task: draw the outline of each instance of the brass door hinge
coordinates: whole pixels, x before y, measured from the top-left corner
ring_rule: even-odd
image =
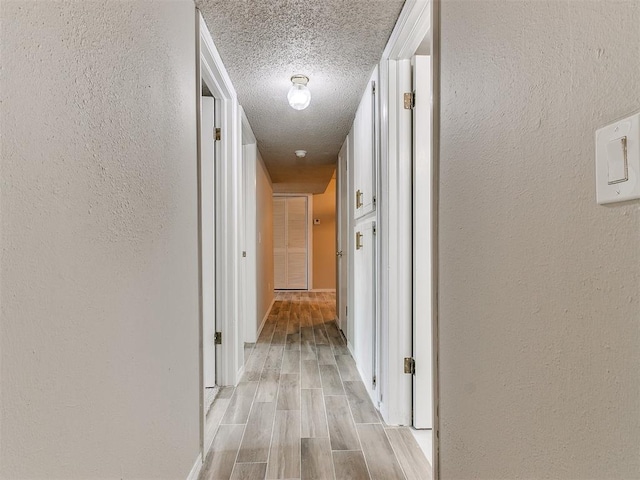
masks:
[[[404,360],[404,373],[407,374],[415,375],[415,362],[414,358],[410,357],[405,357]]]
[[[215,141],[220,141],[221,139],[221,128],[215,128],[214,131],[214,135]]]
[[[404,93],[404,109],[413,109],[415,106],[415,92],[407,92],[409,93]]]
[[[215,332],[214,340],[214,344],[218,345],[222,344],[222,332]]]

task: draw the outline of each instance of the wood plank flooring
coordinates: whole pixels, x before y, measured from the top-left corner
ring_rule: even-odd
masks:
[[[258,340],[246,359],[244,376],[232,394],[216,399],[211,410],[221,420],[200,476],[200,480],[227,480],[231,479],[262,480],[283,479],[360,480],[431,480],[431,467],[407,427],[387,427],[372,404],[342,335],[335,322],[335,295],[331,293],[299,292],[279,292]]]

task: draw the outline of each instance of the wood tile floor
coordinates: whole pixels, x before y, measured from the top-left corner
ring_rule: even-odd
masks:
[[[244,376],[236,388],[223,388],[208,414],[216,418],[217,433],[200,475],[200,480],[318,479],[431,480],[431,468],[408,427],[389,427],[384,424],[369,398],[342,335],[335,322],[335,295],[330,293],[300,292],[279,292],[258,341],[246,359]]]

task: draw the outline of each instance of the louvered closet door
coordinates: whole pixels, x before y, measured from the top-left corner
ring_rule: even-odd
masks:
[[[307,267],[308,263],[307,240],[308,221],[307,216],[307,197],[274,197],[274,285],[276,289],[307,289]]]
[[[286,211],[287,221],[287,260],[286,264],[287,272],[287,289],[307,289],[307,197],[291,197],[287,199],[287,207]]]
[[[273,214],[274,258],[274,285],[275,289],[287,289],[286,268],[286,198],[282,197],[274,197],[273,202]]]

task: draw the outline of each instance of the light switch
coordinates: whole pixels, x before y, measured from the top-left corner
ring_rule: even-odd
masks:
[[[628,181],[627,146],[627,138],[626,136],[607,142],[607,149],[608,182],[609,185],[626,181]]]
[[[598,204],[604,204],[631,200],[640,198],[640,112],[616,121],[597,130],[595,135],[596,145],[596,195]]]

